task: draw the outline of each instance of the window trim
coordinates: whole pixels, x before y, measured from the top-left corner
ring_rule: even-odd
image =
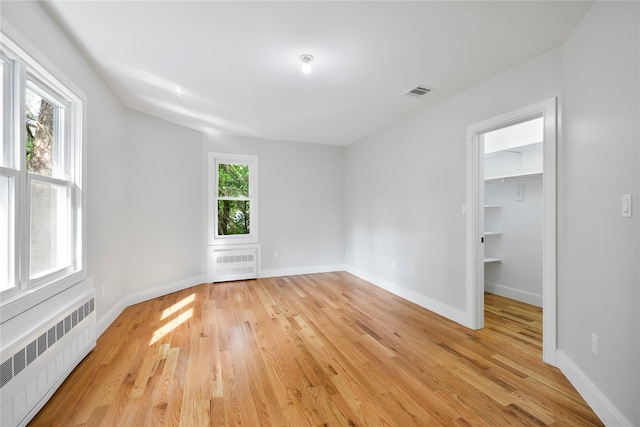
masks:
[[[9,118],[9,128],[3,131],[12,143],[2,155],[9,158],[7,167],[1,167],[2,175],[14,176],[15,221],[14,258],[16,275],[20,276],[18,286],[0,295],[0,324],[86,279],[87,247],[86,229],[87,223],[86,165],[87,153],[86,147],[87,135],[86,121],[87,113],[87,96],[37,49],[7,22],[1,18],[0,45],[3,58],[9,59],[12,64],[11,105],[14,109]],[[30,79],[58,103],[62,99],[66,117],[63,131],[69,144],[65,152],[63,177],[56,174],[52,177],[35,176],[38,181],[67,185],[73,222],[70,246],[70,258],[73,268],[63,269],[31,279],[28,274],[28,263],[19,260],[29,260],[29,204],[27,200],[31,179],[26,171],[24,150],[15,150],[15,140],[24,141],[25,131],[22,118],[25,107],[23,88]]]
[[[10,107],[15,104],[14,97],[15,88],[11,85],[15,82],[14,75],[14,71],[13,67],[6,69],[6,71],[3,66],[2,79],[2,89],[3,97],[0,102],[3,102],[2,111],[3,117],[0,118],[7,126],[3,126],[1,138],[11,140],[13,137],[13,130],[14,126],[10,123],[12,116],[11,117]],[[10,145],[5,146],[3,143],[0,155],[0,168],[3,164],[3,158],[14,159],[13,147]],[[9,65],[13,62],[4,52],[0,51],[0,61]],[[8,79],[5,81],[5,73],[8,74]]]
[[[259,174],[258,157],[259,156],[209,152],[208,155],[208,222],[208,244],[217,246],[222,245],[230,245],[251,244],[259,243],[259,200],[258,178]],[[218,232],[218,164],[247,164],[249,167],[249,195],[248,200],[250,203],[250,233],[245,235],[219,235]]]

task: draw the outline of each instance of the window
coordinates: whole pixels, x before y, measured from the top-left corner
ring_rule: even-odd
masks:
[[[61,76],[57,77],[50,72],[51,66],[44,67],[45,59],[36,60],[3,32],[0,36],[1,45],[2,83],[0,90],[2,94],[0,129],[2,148],[0,152],[0,301],[4,304],[16,300],[29,291],[51,286],[58,291],[78,282],[86,276],[83,269],[85,248],[82,227],[85,195],[82,189],[83,95]]]
[[[218,186],[217,203],[217,236],[242,235],[246,235],[250,234],[251,225],[250,222],[251,201],[249,195],[249,166],[245,164],[223,163],[218,163],[217,168],[217,182]]]
[[[258,162],[256,156],[249,156],[209,153],[209,179],[210,193],[209,226],[210,244],[227,244],[258,243],[258,209],[257,186]]]

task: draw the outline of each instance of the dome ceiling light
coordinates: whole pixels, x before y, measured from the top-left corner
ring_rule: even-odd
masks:
[[[303,54],[299,57],[302,62],[302,72],[306,74],[308,74],[311,70],[311,60],[312,62],[314,58],[312,55],[308,54]]]

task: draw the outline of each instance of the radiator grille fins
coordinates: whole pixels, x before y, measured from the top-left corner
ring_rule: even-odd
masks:
[[[12,359],[8,359],[7,361],[3,362],[0,366],[0,387],[3,386],[9,382],[13,376],[12,367]]]
[[[55,326],[48,330],[48,340],[49,346],[50,346],[56,342],[56,328]]]
[[[254,258],[253,254],[248,254],[250,255],[236,255],[220,256],[216,257],[216,262],[220,264],[235,263],[248,262],[246,261],[253,262]]]
[[[38,350],[38,357],[42,355],[47,348],[47,335],[48,334],[44,333],[38,338],[38,344],[37,342]]]
[[[13,358],[14,362],[14,369],[15,375],[19,374],[26,366],[25,348],[23,348],[16,353]]]
[[[36,341],[35,339],[34,341],[27,345],[27,365],[29,365],[36,359],[37,355],[36,350],[37,352]]]
[[[11,357],[5,361],[0,366],[0,389],[7,384],[28,366],[41,356],[59,340],[87,316],[94,311],[96,306],[93,298],[80,306],[66,317],[23,348],[19,350]]]
[[[255,272],[254,261],[254,257],[251,253],[250,255],[241,255],[219,256],[216,257],[216,275],[220,277],[241,275],[248,274],[252,274]]]
[[[234,249],[216,250],[213,254],[214,282],[222,281],[243,280],[257,278],[257,268],[258,262],[257,249],[253,248],[247,249]]]

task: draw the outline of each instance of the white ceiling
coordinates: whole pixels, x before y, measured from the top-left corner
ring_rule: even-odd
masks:
[[[219,132],[272,139],[342,145],[350,144],[416,111],[422,109],[561,44],[593,2],[571,1],[426,1],[244,2],[194,1],[53,1],[45,3],[50,12],[77,42],[126,106],[200,131]],[[402,95],[418,83],[434,89],[422,99]],[[311,74],[301,73],[299,56],[305,52],[315,57]]]

